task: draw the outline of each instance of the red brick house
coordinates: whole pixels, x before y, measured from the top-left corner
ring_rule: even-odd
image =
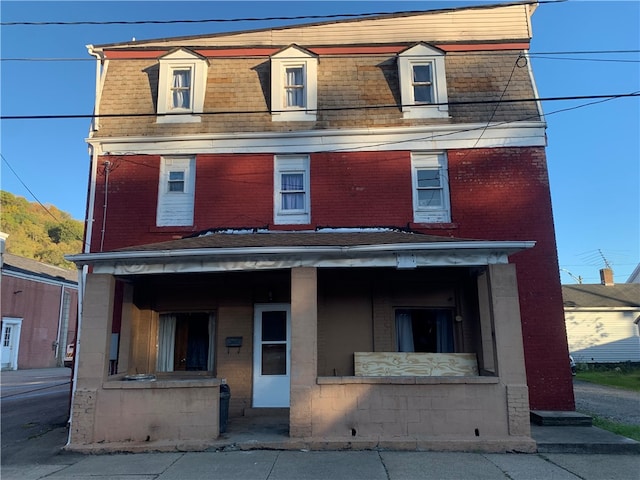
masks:
[[[206,443],[218,437],[218,387],[223,378],[231,385],[230,419],[271,408],[288,409],[289,436],[308,445],[412,445],[416,447],[532,451],[528,410],[574,410],[565,330],[545,154],[545,128],[527,55],[534,5],[514,4],[388,15],[241,32],[121,43],[89,47],[99,64],[96,116],[88,142],[93,152],[88,204],[87,251],[70,258],[86,270],[70,442],[72,448],[133,442]],[[119,333],[116,370],[109,368],[111,333]]]

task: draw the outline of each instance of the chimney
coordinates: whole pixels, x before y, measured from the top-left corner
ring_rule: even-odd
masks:
[[[604,268],[600,270],[601,285],[610,286],[614,285],[613,273],[612,269],[608,268]]]

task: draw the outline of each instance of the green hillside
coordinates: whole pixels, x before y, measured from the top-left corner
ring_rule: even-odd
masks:
[[[39,204],[35,202],[30,202],[23,198],[4,191],[0,191],[1,208],[0,215],[0,231],[9,235],[6,241],[6,252],[64,268],[74,269],[75,265],[64,260],[64,255],[82,252],[83,222],[73,219],[70,214],[66,213],[51,205],[47,205],[48,212]]]

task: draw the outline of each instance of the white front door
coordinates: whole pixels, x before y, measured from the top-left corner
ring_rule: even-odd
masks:
[[[291,313],[289,304],[256,304],[254,314],[254,364],[253,387],[253,407],[289,407],[290,393],[290,339]]]
[[[3,317],[2,322],[1,355],[0,366],[1,370],[17,370],[17,366],[19,343],[22,319]]]

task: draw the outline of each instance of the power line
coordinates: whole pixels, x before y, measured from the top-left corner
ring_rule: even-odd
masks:
[[[555,60],[607,62],[634,63],[640,63],[640,60],[616,59],[582,58],[570,58],[568,57],[556,58],[549,56],[572,55],[616,55],[635,54],[640,53],[640,50],[592,50],[586,51],[528,52],[528,58]],[[91,57],[74,58],[74,57],[14,57],[10,58],[0,58],[0,62],[95,62],[95,58]],[[451,52],[451,54],[457,57],[466,55],[473,56],[513,56],[515,52],[511,51],[483,51],[461,52]],[[351,57],[355,58],[388,57],[388,54],[352,54]],[[108,60],[111,62],[141,60],[137,58],[109,58]],[[197,50],[200,47],[193,47]]]
[[[442,103],[437,103],[429,104],[432,106],[453,106],[472,105],[513,103],[580,100],[599,99],[611,99],[632,97],[636,97],[640,96],[640,92],[631,92],[633,93],[597,95],[573,96],[518,99],[484,100],[465,101]],[[161,113],[154,113],[136,113],[92,114],[71,114],[65,115],[61,114],[41,115],[1,115],[0,120],[27,120],[50,119],[76,119],[85,118],[89,119],[135,117],[179,116],[183,114]],[[402,107],[402,105],[394,104],[392,105],[383,105],[350,106],[318,108],[312,110],[319,112],[363,110],[386,109],[397,109]],[[198,112],[197,115],[221,115],[260,114],[269,114],[280,111],[272,110],[263,110]]]
[[[1,152],[0,156],[2,160],[15,176],[17,179],[23,186],[31,195],[38,204],[44,209],[46,213],[54,219],[62,228],[66,228],[68,232],[72,234],[76,239],[84,243],[83,239],[79,237],[72,231],[59,219],[43,204],[33,192],[26,184],[21,178],[8,161]]]

